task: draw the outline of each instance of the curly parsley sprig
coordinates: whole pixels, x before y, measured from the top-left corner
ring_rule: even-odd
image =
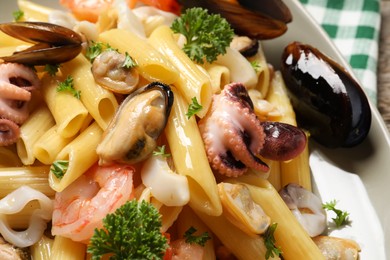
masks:
[[[275,246],[275,243],[276,241],[274,237],[274,233],[277,227],[277,223],[272,223],[274,224],[271,224],[262,236],[264,240],[264,242],[266,249],[265,259],[269,259],[271,257],[278,256],[283,253],[282,252],[280,248]]]
[[[94,234],[91,239],[88,247],[87,252],[91,254],[93,260],[101,259],[102,256],[109,254],[111,259],[143,259],[147,260],[162,259],[168,246],[168,239],[161,233],[160,229],[162,225],[160,215],[157,209],[151,204],[144,201],[138,203],[136,199],[127,202],[119,208],[113,213],[106,216],[103,220],[103,229],[95,229]]]
[[[203,109],[203,107],[202,105],[198,103],[198,101],[196,97],[191,98],[192,102],[193,103],[189,104],[188,110],[186,114],[187,118],[189,119],[194,115]]]
[[[183,50],[191,60],[202,64],[206,61],[211,63],[217,59],[218,55],[226,53],[226,49],[230,44],[234,36],[234,32],[229,23],[218,14],[209,14],[205,8],[195,7],[186,10],[181,16],[174,20],[171,26],[172,31],[184,35],[186,39],[186,43],[184,45]]]
[[[337,201],[335,200],[333,200],[329,202],[323,204],[323,208],[329,211],[333,211],[336,215],[336,217],[332,219],[336,225],[336,227],[340,227],[346,225],[350,223],[349,218],[349,212],[340,210],[341,209],[336,208]]]
[[[78,99],[80,99],[81,95],[81,91],[76,91],[78,90],[74,89],[73,81],[73,77],[71,76],[67,76],[67,77],[64,81],[59,83],[57,88],[57,92],[61,92],[66,91],[70,92],[72,95]]]
[[[69,165],[69,161],[67,160],[57,160],[55,161],[54,161],[50,169],[50,170],[58,179],[62,179],[65,174],[67,170]]]
[[[194,243],[204,247],[207,241],[211,239],[211,238],[208,232],[205,232],[199,235],[200,236],[194,235],[197,230],[197,229],[191,226],[184,234],[185,242],[190,244]]]

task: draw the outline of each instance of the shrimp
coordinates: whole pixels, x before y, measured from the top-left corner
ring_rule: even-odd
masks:
[[[114,165],[102,167],[96,164],[63,191],[55,194],[54,207],[52,222],[52,234],[67,237],[75,241],[87,243],[92,236],[95,228],[103,228],[102,220],[108,213],[112,213],[127,201],[134,197],[133,186],[133,175],[135,170],[132,166],[126,165]]]
[[[77,19],[82,20],[86,20],[91,22],[95,22],[97,21],[100,14],[106,10],[112,5],[113,1],[114,0],[60,0],[60,4],[69,9]]]
[[[172,260],[192,260],[203,259],[204,252],[204,248],[201,246],[195,243],[187,243],[186,244],[185,239],[180,239],[176,240],[171,243],[172,253]]]

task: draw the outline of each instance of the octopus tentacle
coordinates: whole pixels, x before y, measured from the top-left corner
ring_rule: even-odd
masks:
[[[7,119],[1,118],[0,119],[0,146],[6,146],[11,144],[15,142],[19,137],[20,133],[20,129],[18,125],[12,121]]]
[[[246,89],[242,84],[237,83],[233,83],[226,86],[220,94],[214,96],[211,108],[207,115],[199,121],[199,126],[205,145],[208,158],[212,168],[222,174],[232,177],[239,176],[246,172],[248,168],[264,171],[269,171],[268,166],[257,157],[264,144],[265,135],[259,120],[253,110],[253,106]]]
[[[21,64],[11,63],[0,63],[0,118],[1,122],[0,131],[0,146],[5,146],[14,143],[19,138],[20,132],[19,126],[25,122],[29,115],[29,111],[28,104],[31,98],[31,92],[39,88],[40,84],[39,78],[34,71],[30,68]]]

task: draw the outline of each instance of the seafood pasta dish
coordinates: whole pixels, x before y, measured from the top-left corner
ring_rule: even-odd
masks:
[[[278,37],[284,34],[293,18],[288,8],[279,0],[260,5],[251,1],[194,1],[108,0],[82,1],[60,0],[61,9],[55,9],[25,0],[18,0],[13,21],[0,24],[0,214],[0,258],[9,259],[277,259],[358,259],[362,248],[355,240],[328,235],[329,228],[340,229],[350,224],[349,213],[340,208],[337,200],[322,201],[313,191],[309,160],[309,141],[331,149],[342,147],[347,149],[361,144],[370,131],[371,115],[369,103],[359,84],[338,64],[313,46],[302,42],[294,41],[285,46],[278,69],[268,62],[261,41]]]

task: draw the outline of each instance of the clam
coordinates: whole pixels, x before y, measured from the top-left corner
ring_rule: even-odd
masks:
[[[33,65],[58,64],[71,60],[81,52],[82,46],[81,47],[82,40],[80,36],[75,32],[65,27],[49,23],[41,22],[15,22],[0,24],[0,30],[13,37],[26,42],[34,44],[33,46],[22,51],[15,52],[12,56],[0,57],[0,60],[7,62],[22,63],[20,64]]]
[[[327,147],[349,147],[356,146],[364,140],[370,130],[371,122],[371,112],[368,100],[364,92],[360,86],[348,72],[337,63],[322,53],[314,47],[297,42],[292,42],[285,49],[282,56],[281,69],[282,74],[290,95],[293,106],[296,112],[298,124],[303,128],[308,130],[313,138],[319,143]]]
[[[156,149],[156,141],[164,129],[168,119],[173,102],[173,93],[168,85],[157,82],[153,82],[146,86],[138,89],[126,97],[119,107],[113,118],[104,132],[101,141],[96,150],[99,157],[99,164],[103,165],[112,163],[112,162],[132,164],[139,162],[147,158]]]
[[[180,3],[184,8],[201,7],[208,9],[212,13],[220,14],[223,17],[231,24],[234,29],[236,34],[258,39],[268,39],[275,38],[283,34],[287,31],[287,25],[292,19],[291,13],[287,6],[280,0],[263,1],[243,0],[232,0],[228,1],[212,0],[181,0]]]
[[[223,213],[226,218],[235,225],[243,231],[251,235],[256,234],[263,234],[267,229],[270,224],[270,218],[266,215],[261,206],[254,202],[250,194],[249,189],[245,185],[241,184],[234,184],[222,182],[218,184],[218,190],[221,201],[223,208]]]
[[[123,94],[129,94],[134,91],[138,84],[139,80],[139,75],[138,71],[134,68],[126,68],[124,65],[126,58],[126,56],[114,50],[106,50],[96,57],[93,62],[92,67],[92,72],[95,80],[98,84],[107,89],[113,92]]]

